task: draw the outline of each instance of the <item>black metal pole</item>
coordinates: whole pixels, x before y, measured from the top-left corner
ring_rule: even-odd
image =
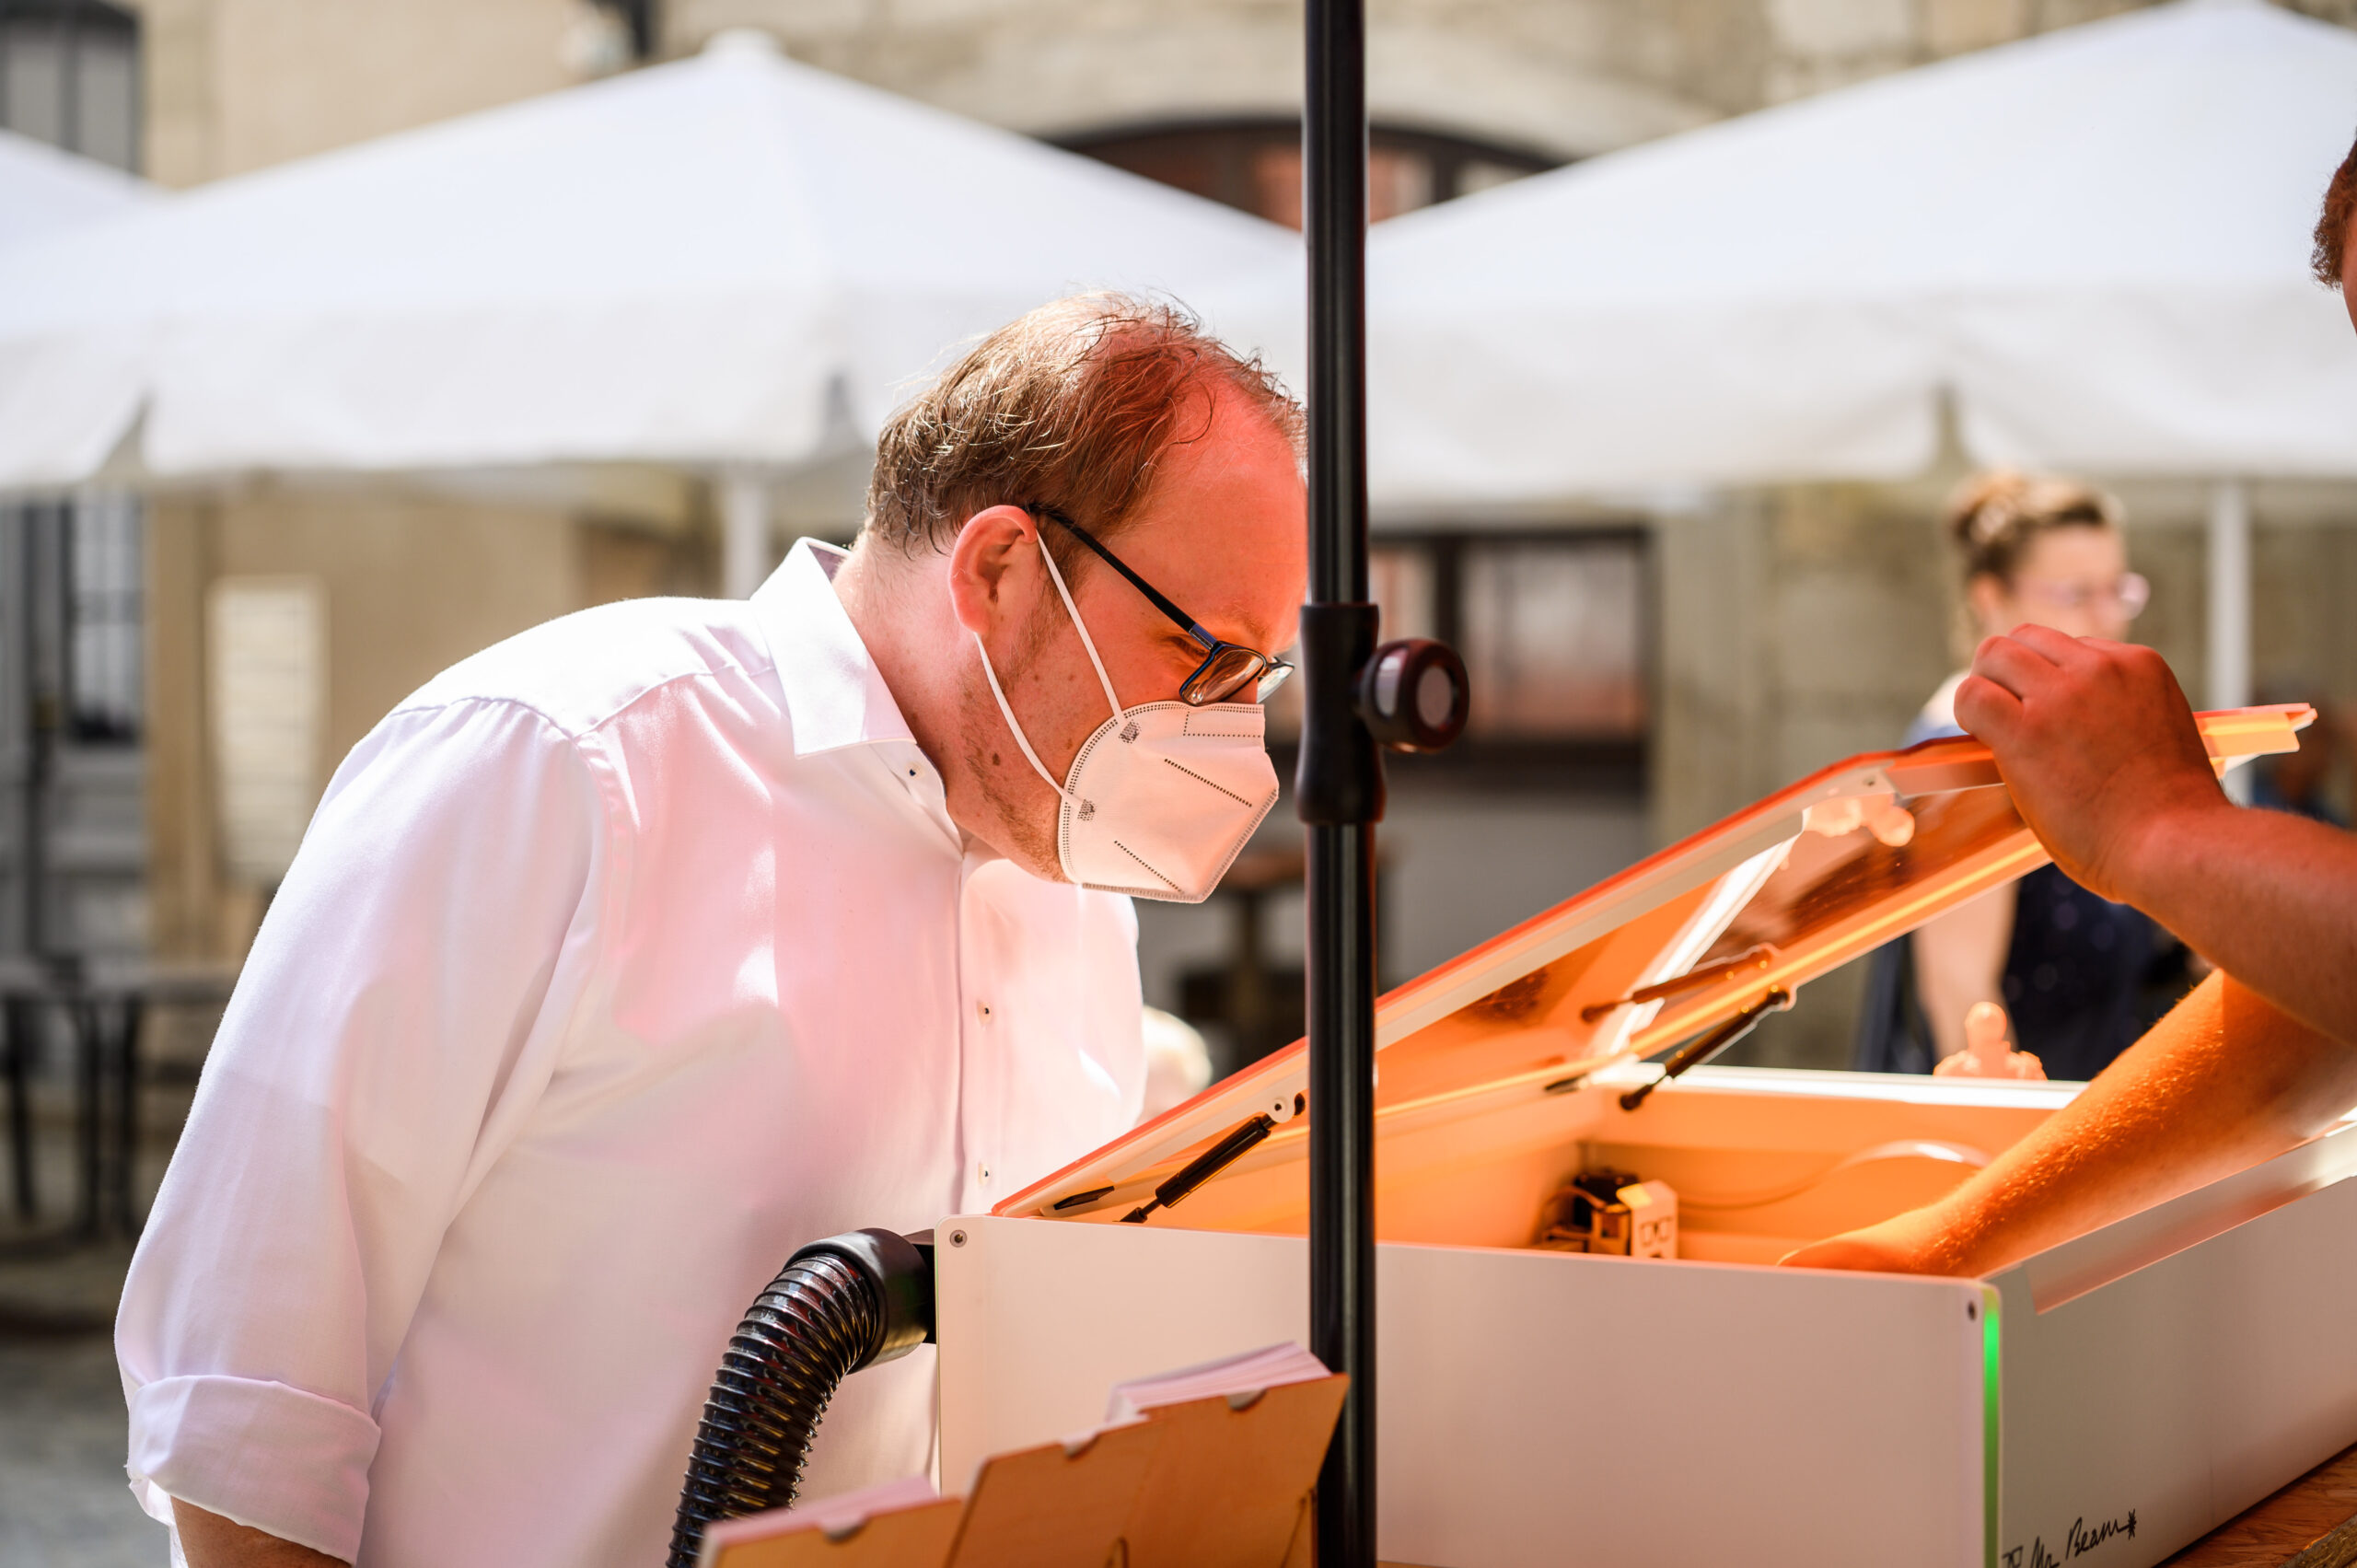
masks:
[[[1350,1374],[1351,1389],[1321,1475],[1318,1506],[1318,1562],[1322,1568],[1371,1568],[1376,1562],[1375,1421],[1375,1312],[1372,1177],[1373,826],[1312,826],[1307,864],[1311,1068],[1311,1312],[1313,1350],[1329,1367]]]
[[[1308,268],[1308,411],[1309,598],[1303,618],[1304,729],[1296,786],[1297,810],[1306,828],[1307,992],[1311,1181],[1311,1348],[1329,1368],[1350,1374],[1352,1387],[1318,1484],[1318,1553],[1321,1568],[1372,1568],[1376,1561],[1374,1232],[1372,1213],[1374,1003],[1376,991],[1374,904],[1375,827],[1384,809],[1380,757],[1353,704],[1353,683],[1376,648],[1376,614],[1367,598],[1364,284],[1367,183],[1363,0],[1306,0],[1306,87],[1304,145],[1305,222]]]
[[[19,1220],[29,1225],[39,1214],[31,1142],[32,1133],[29,1107],[29,1075],[35,1009],[29,999],[11,995],[0,1001],[0,1052],[4,1052],[11,1156],[11,1167],[15,1208]]]
[[[18,860],[24,949],[37,961],[49,957],[46,819],[59,721],[59,682],[54,679],[58,606],[54,599],[53,552],[43,544],[52,528],[48,507],[29,505],[17,509],[20,577],[18,590],[22,630],[19,652],[22,672],[20,691],[27,719],[27,761],[18,816]]]

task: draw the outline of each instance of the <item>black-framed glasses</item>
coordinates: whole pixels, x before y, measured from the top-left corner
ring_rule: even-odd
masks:
[[[1180,686],[1178,696],[1191,706],[1227,702],[1250,686],[1257,692],[1253,700],[1264,703],[1292,674],[1295,667],[1281,658],[1218,639],[1076,523],[1055,508],[1035,504],[1026,508],[1059,525],[1139,590],[1153,605],[1207,650],[1205,658]]]

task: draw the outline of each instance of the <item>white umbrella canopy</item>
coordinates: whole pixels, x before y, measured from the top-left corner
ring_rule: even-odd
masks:
[[[461,469],[618,459],[784,468],[864,440],[943,346],[1080,287],[1172,288],[1274,262],[1294,250],[1283,229],[1117,170],[789,62],[757,35],[725,35],[700,56],[204,187],[131,218],[0,256],[0,486],[68,482],[93,472],[136,426],[136,460],[157,475],[277,470]]]
[[[145,182],[93,159],[79,157],[13,132],[0,129],[0,250],[134,210],[151,200],[155,192]]]
[[[1644,489],[1911,475],[1933,459],[1942,397],[1953,397],[1964,442],[1976,459],[2113,473],[2357,475],[2357,343],[2339,300],[2307,276],[2309,237],[2324,187],[2357,126],[2357,35],[2249,0],[2180,0],[1724,122],[1387,223],[1374,231],[1369,256],[1371,486],[1378,502],[1527,502]],[[1292,279],[1271,275],[1234,314],[1268,324],[1272,343],[1298,343]]]

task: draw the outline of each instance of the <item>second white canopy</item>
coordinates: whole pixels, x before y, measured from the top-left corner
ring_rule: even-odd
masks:
[[[2307,276],[2309,236],[2323,189],[2357,126],[2357,35],[2249,0],[2179,0],[1688,133],[1379,225],[1369,252],[1370,486],[1378,504],[1526,503],[1661,488],[1910,476],[1933,459],[1944,396],[1975,459],[2104,473],[2357,475],[2357,343],[2340,300]],[[1297,281],[1279,269],[1222,313],[1298,365]]]

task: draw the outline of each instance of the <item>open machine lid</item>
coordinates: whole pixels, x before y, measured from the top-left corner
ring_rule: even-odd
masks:
[[[1615,1060],[1660,1052],[1908,932],[1945,910],[2047,864],[2049,857],[2023,821],[1985,744],[1961,736],[1852,758],[1800,781],[1390,992],[1376,1003],[1376,1112],[1488,1088],[1575,1078]],[[1264,1113],[1282,1124],[1306,1109],[1306,1042],[1295,1042],[1000,1203],[995,1214],[1093,1216],[1175,1171],[1246,1120]],[[2255,755],[2293,751],[2315,712],[2304,703],[2197,714],[2206,745],[2220,771]]]

